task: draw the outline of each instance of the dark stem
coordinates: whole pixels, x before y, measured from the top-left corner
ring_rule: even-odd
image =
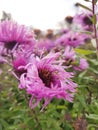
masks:
[[[90,105],[92,101],[92,92],[87,86],[88,96],[86,103]]]

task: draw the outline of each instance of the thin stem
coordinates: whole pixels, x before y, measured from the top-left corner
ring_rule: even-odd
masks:
[[[98,43],[97,32],[96,25],[96,21],[94,21],[93,25],[94,33],[94,37],[96,41],[96,48],[97,58],[98,56]],[[96,18],[95,13],[95,0],[92,0],[92,8],[93,18],[95,16]]]
[[[33,109],[31,109],[31,111],[36,121],[37,125],[37,127],[40,127],[40,130],[42,130],[41,125],[38,118],[35,110]]]
[[[30,109],[30,112],[31,114],[34,118],[36,122],[36,127],[40,127],[40,130],[42,130],[40,122],[37,116],[37,114],[35,110],[34,109]],[[25,92],[25,99],[29,107],[29,100],[27,94]]]

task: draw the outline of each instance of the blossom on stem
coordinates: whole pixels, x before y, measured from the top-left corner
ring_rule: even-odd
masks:
[[[42,39],[36,42],[36,46],[35,47],[40,50],[43,50],[44,49],[49,52],[54,46],[54,44],[52,40],[48,39]]]
[[[82,13],[75,15],[73,21],[76,25],[80,25],[80,26],[82,30],[91,31],[92,33],[93,29],[93,22],[92,17],[93,19],[93,13],[89,12],[84,13],[86,12],[82,12]],[[98,15],[96,15],[96,19],[98,19]]]
[[[32,52],[33,51],[31,47],[31,50],[29,49],[27,49],[27,52],[25,49],[21,50],[18,50],[18,53],[16,50],[14,53],[14,57],[12,63],[13,69],[14,71],[13,72],[14,76],[18,78],[19,79],[21,75],[22,74],[26,72],[25,66],[29,63],[32,62],[32,56],[36,55]]]
[[[8,50],[12,50],[17,48],[17,46],[22,45],[26,44],[25,45],[25,46],[28,45],[26,46],[34,45],[35,43],[34,35],[32,30],[28,28],[23,25],[19,25],[19,24],[11,20],[6,20],[1,22],[0,23],[0,44],[3,45],[4,45],[4,47]]]
[[[89,38],[88,37],[88,35],[77,32],[69,31],[69,32],[63,35],[57,39],[55,43],[56,43],[57,46],[59,44],[63,46],[70,45],[68,46],[76,47],[85,43],[85,39]]]
[[[83,71],[81,70],[86,70],[89,66],[89,65],[86,59],[82,58],[80,58],[80,60],[79,65],[75,65],[73,66],[74,70]]]
[[[76,54],[73,48],[69,46],[66,46],[64,51],[63,56],[64,61],[63,65],[68,66],[70,66],[72,62],[75,62],[76,58]]]
[[[86,70],[89,66],[89,65],[86,59],[78,56],[77,55],[73,48],[69,46],[66,46],[63,56],[64,61],[63,64],[64,66],[65,64],[66,68],[70,68],[71,66],[74,70],[83,71],[81,70]]]
[[[73,75],[71,72],[66,72],[63,66],[60,65],[62,64],[57,63],[56,59],[57,60],[60,56],[60,53],[56,53],[56,54],[51,53],[46,56],[42,58],[37,57],[33,57],[32,62],[32,63],[26,65],[27,72],[21,75],[20,80],[19,88],[21,89],[25,89],[27,92],[27,93],[31,95],[30,103],[30,107],[33,108],[37,106],[39,102],[43,99],[45,100],[45,102],[43,106],[43,109],[53,98],[57,98],[59,99],[61,98],[66,100],[70,102],[72,102],[73,99],[73,95],[76,91],[75,87],[76,89],[77,85],[70,79],[74,76]],[[32,100],[33,102],[35,98],[36,99],[35,103],[32,103]]]

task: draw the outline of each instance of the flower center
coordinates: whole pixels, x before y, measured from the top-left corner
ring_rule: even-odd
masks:
[[[38,72],[39,76],[45,85],[46,87],[50,87],[51,83],[53,80],[53,76],[51,71],[50,71],[46,68],[41,68],[43,69],[39,69]]]
[[[68,58],[66,58],[64,63],[62,64],[66,66],[72,65],[70,64],[74,61],[72,59]]]
[[[90,18],[86,16],[83,18],[83,20],[85,24],[90,26],[91,24],[92,26],[92,22]]]
[[[24,73],[27,73],[27,70],[23,69],[18,69],[20,70],[15,70],[16,75],[19,77]]]
[[[69,41],[76,41],[78,39],[74,37],[75,38],[68,38]]]
[[[12,50],[16,44],[18,42],[14,41],[10,41],[12,42],[7,42],[5,45],[6,48]]]

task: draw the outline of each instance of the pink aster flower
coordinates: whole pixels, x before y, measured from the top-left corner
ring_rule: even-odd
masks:
[[[86,69],[90,66],[89,65],[86,59],[80,57],[76,55],[76,53],[73,48],[72,48],[69,46],[68,45],[65,49],[65,51],[63,55],[64,60],[63,65],[67,66],[65,67],[67,68],[71,67],[75,69],[73,70],[75,70],[81,71]]]
[[[31,108],[33,108],[37,106],[39,102],[43,99],[45,100],[45,102],[43,106],[43,109],[53,98],[57,98],[59,99],[61,98],[66,100],[70,102],[72,102],[73,98],[73,94],[77,91],[75,89],[77,86],[71,79],[73,75],[74,74],[65,71],[63,67],[59,64],[57,64],[57,59],[59,58],[60,54],[58,53],[55,54],[51,53],[46,56],[42,58],[37,57],[33,57],[32,62],[33,63],[28,64],[25,68],[27,69],[27,73],[22,74],[20,78],[20,83],[19,88],[24,89],[28,92],[27,93],[31,95],[30,103],[29,104]],[[33,99],[36,99],[35,103],[32,103]]]
[[[74,49],[69,46],[66,46],[63,56],[64,54],[65,58],[66,59],[70,59],[75,60],[75,56],[76,54],[74,50]]]
[[[16,78],[17,76],[17,78],[21,76],[21,74],[22,74],[26,72],[26,69],[24,69],[24,65],[25,67],[27,63],[27,59],[25,57],[21,56],[19,57],[17,57],[13,62],[14,74]]]
[[[27,44],[27,46],[34,45],[35,43],[34,35],[31,29],[28,28],[23,25],[20,25],[15,22],[11,20],[7,20],[0,22],[0,44],[3,44],[6,49],[8,50],[12,50],[16,48],[17,48],[18,45],[24,45],[25,43],[25,47]]]
[[[23,50],[18,50],[18,53],[16,50],[14,53],[14,57],[12,63],[13,68],[14,72],[15,73],[13,73],[15,77],[19,79],[21,75],[22,74],[26,72],[25,66],[29,63],[32,62],[32,56],[36,55],[30,50],[28,48],[27,51]]]
[[[83,12],[82,13],[75,15],[74,20],[73,18],[73,22],[77,25],[77,24],[81,26],[79,27],[83,27],[80,29],[83,29],[89,31],[93,31],[93,24],[92,20],[93,14],[90,12],[85,12],[87,13]],[[98,15],[96,15],[97,17],[96,17],[98,21],[98,16]]]
[[[66,46],[65,49],[63,56],[64,59],[64,63],[62,63],[66,66],[70,66],[72,61],[73,62],[74,62],[76,58],[76,54],[73,48],[69,46]]]
[[[89,26],[93,24],[91,19],[92,15],[91,13],[87,14],[83,12],[83,13],[75,15],[74,20],[74,22],[76,22],[80,23],[85,26],[88,25],[89,25]]]
[[[76,32],[70,31],[69,32],[61,36],[61,37],[56,40],[56,44],[58,45],[59,44],[64,46],[68,45],[74,47],[76,47],[85,43],[84,40],[88,38],[88,35]]]
[[[44,50],[50,51],[54,46],[54,44],[52,40],[48,39],[43,39],[39,40],[36,44],[36,48],[41,50],[46,49]]]
[[[80,58],[80,60],[79,65],[74,65],[73,67],[74,69],[79,71],[86,70],[89,66],[89,65],[86,59],[82,58]]]

